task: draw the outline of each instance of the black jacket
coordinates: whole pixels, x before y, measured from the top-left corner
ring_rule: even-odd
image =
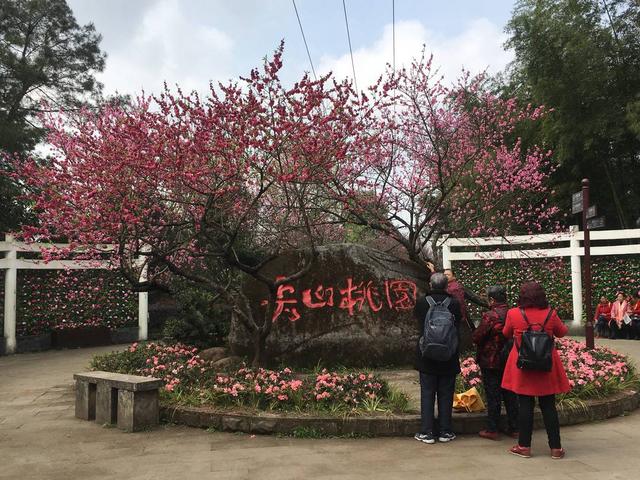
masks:
[[[427,359],[422,357],[419,347],[419,342],[416,346],[415,365],[415,369],[423,373],[435,375],[456,375],[460,372],[459,353],[458,351],[450,360],[443,362]],[[432,291],[430,294],[436,302],[441,302],[448,297],[451,299],[449,310],[454,316],[454,323],[459,335],[459,329],[461,318],[461,310],[458,301],[447,293],[443,291]],[[417,300],[414,311],[419,337],[423,336],[424,330],[424,321],[429,308],[425,295]]]

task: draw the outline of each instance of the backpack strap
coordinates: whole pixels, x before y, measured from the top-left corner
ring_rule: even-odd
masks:
[[[551,308],[550,308],[546,316],[541,328],[541,331],[544,331],[547,323],[555,309]],[[524,309],[520,307],[520,311],[521,313],[523,318],[527,324],[528,325],[528,329],[531,329],[532,325],[529,321]]]
[[[542,326],[543,331],[544,330],[546,326],[546,325],[549,320],[551,316],[554,311],[554,309],[553,308],[549,308],[549,312],[548,312],[544,322]]]
[[[446,308],[448,308],[451,302],[451,298],[449,297],[448,297],[440,304]]]
[[[431,296],[427,296],[426,299],[430,307],[432,307],[436,306],[436,302],[435,301]]]

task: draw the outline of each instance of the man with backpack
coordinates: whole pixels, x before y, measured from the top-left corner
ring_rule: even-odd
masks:
[[[479,432],[480,437],[493,440],[499,440],[498,425],[501,413],[501,405],[504,400],[508,420],[507,434],[514,438],[518,436],[518,400],[514,393],[501,388],[504,370],[504,364],[509,352],[504,353],[508,343],[502,333],[508,309],[507,303],[506,290],[503,286],[498,285],[487,287],[490,310],[484,313],[480,325],[472,334],[472,338],[477,347],[477,353],[476,360],[481,369],[483,383],[487,401],[487,429]]]
[[[441,442],[448,442],[456,438],[452,430],[452,410],[456,376],[460,372],[459,355],[459,329],[461,318],[460,305],[457,300],[447,293],[447,277],[441,272],[431,274],[430,281],[430,292],[428,296],[418,299],[414,311],[414,315],[418,323],[419,339],[416,349],[416,358],[415,367],[419,372],[421,391],[421,414],[422,420],[421,431],[414,436],[416,440],[429,444],[435,443],[436,438]],[[434,410],[436,399],[438,403],[438,421],[439,427],[437,433],[435,427]]]

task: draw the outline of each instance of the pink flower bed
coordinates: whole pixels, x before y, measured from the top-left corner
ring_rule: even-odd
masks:
[[[170,346],[153,343],[140,344],[135,342],[125,352],[115,352],[94,357],[91,364],[93,369],[150,376],[162,379],[170,396],[196,405],[207,404],[218,406],[242,407],[277,410],[306,410],[321,409],[347,413],[359,409],[377,410],[382,409],[394,410],[395,406],[385,403],[389,390],[388,385],[376,375],[366,372],[331,372],[326,369],[315,375],[296,375],[291,369],[273,370],[243,367],[229,373],[220,373],[211,368],[211,364],[199,357],[197,348],[179,344]],[[395,402],[401,402],[395,395]]]
[[[301,396],[303,384],[301,380],[294,378],[291,370],[287,368],[279,371],[266,370],[262,368],[258,369],[242,368],[235,373],[228,375],[219,375],[215,377],[213,386],[211,388],[217,400],[223,402],[234,401],[241,404],[282,406],[294,404],[297,398]]]
[[[634,378],[635,372],[626,357],[606,347],[598,346],[592,350],[587,349],[585,343],[570,339],[565,338],[556,340],[556,347],[566,371],[572,390],[567,396],[575,398],[586,398],[607,394],[622,387]],[[474,357],[468,357],[461,362],[461,380],[458,384],[458,391],[465,390],[473,386],[482,387],[482,380],[479,367],[476,362]]]
[[[374,399],[379,398],[384,388],[384,383],[372,374],[360,373],[354,373],[340,374],[323,369],[321,373],[316,376],[315,385],[311,395],[315,401],[329,403],[339,401],[355,407],[367,399]]]
[[[289,368],[277,371],[261,369],[242,368],[229,375],[218,375],[212,387],[213,395],[212,402],[218,404],[233,404],[274,409],[285,409],[293,407],[306,408],[310,407],[323,408],[330,408],[336,404],[348,409],[356,409],[368,399],[382,398],[386,384],[373,374],[361,372],[340,373],[324,370],[315,376],[296,378]]]
[[[136,371],[141,375],[164,379],[166,390],[172,392],[178,385],[198,383],[200,377],[206,370],[206,362],[197,355],[197,348],[190,347],[180,344],[169,346],[152,343],[140,345],[134,342],[129,349],[129,353],[141,353],[146,356],[145,366]]]

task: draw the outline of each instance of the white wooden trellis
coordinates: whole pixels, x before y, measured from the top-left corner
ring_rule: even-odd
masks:
[[[584,254],[584,248],[580,245],[584,238],[584,232],[578,230],[578,226],[573,226],[566,232],[547,234],[511,236],[503,237],[447,238],[442,245],[443,268],[451,268],[452,261],[477,261],[519,259],[528,259],[570,257],[571,261],[571,272],[573,315],[573,321],[575,325],[580,325],[582,318],[583,307],[582,300],[582,279],[581,258]],[[591,256],[627,255],[640,254],[640,229],[625,229],[619,230],[590,231],[590,241],[636,240],[636,244],[628,244],[604,246],[591,246]],[[540,244],[555,244],[550,247],[529,248],[513,250],[501,250],[505,247],[537,245]],[[491,251],[478,251],[477,247],[496,247]],[[557,247],[556,244],[565,244]]]
[[[4,313],[4,330],[5,354],[15,353],[16,347],[16,317],[17,283],[17,271],[23,269],[44,269],[49,270],[72,269],[107,269],[109,265],[108,261],[85,260],[54,260],[47,262],[40,259],[26,259],[18,258],[18,254],[25,252],[38,253],[44,248],[54,246],[58,248],[67,248],[67,244],[29,244],[15,241],[12,236],[6,234],[4,242],[0,242],[0,252],[4,252],[4,258],[0,260],[0,269],[5,270]],[[144,340],[148,339],[148,292],[138,292],[138,340]],[[147,273],[145,264],[140,280],[145,281]],[[105,246],[103,250],[108,251],[114,247]],[[142,257],[137,261],[144,262]]]

